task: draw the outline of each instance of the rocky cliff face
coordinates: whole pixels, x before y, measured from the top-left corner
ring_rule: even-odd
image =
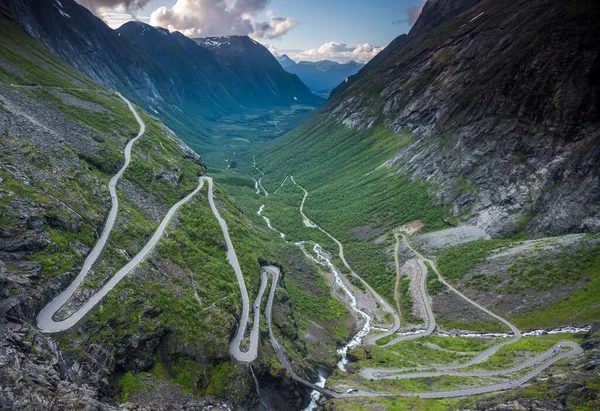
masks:
[[[600,6],[595,1],[563,2],[540,0],[525,2],[497,1],[438,1],[427,2],[420,18],[407,36],[401,36],[346,84],[339,86],[325,111],[327,117],[357,129],[369,128],[380,122],[396,131],[411,130],[415,141],[385,163],[391,169],[431,183],[430,191],[442,203],[452,207],[452,214],[457,220],[479,225],[495,235],[509,235],[522,229],[535,233],[554,234],[583,231],[600,232],[600,27],[595,23],[600,17]]]

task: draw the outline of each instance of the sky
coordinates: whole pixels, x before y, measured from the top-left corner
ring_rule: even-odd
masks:
[[[165,27],[172,31],[179,31],[190,37],[199,37],[237,35],[248,35],[268,47],[275,56],[285,54],[297,61],[303,60],[314,61],[327,59],[342,62],[353,60],[364,63],[371,59],[396,37],[408,31],[420,13],[425,0],[76,0],[91,10],[113,28],[117,28],[124,22],[137,19],[155,26]]]

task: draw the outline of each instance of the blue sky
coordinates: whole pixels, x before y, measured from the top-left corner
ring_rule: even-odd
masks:
[[[421,0],[220,0],[77,0],[88,7],[99,7],[95,11],[114,27],[130,18],[125,9],[127,5],[135,4],[144,6],[133,11],[140,20],[163,26],[173,30],[178,30],[191,37],[211,35],[247,34],[268,47],[275,54],[286,53],[297,60],[302,59],[315,60],[326,58],[341,61],[356,60],[367,61],[396,37],[410,29],[408,18],[410,13],[414,19],[416,8],[423,4]],[[101,7],[107,4],[118,6],[113,8]]]
[[[369,43],[380,46],[385,46],[397,36],[409,30],[408,24],[391,24],[395,21],[406,19],[406,9],[417,4],[420,0],[374,0],[370,1],[358,0],[272,0],[270,7],[275,15],[290,16],[297,20],[298,25],[289,31],[287,35],[281,38],[281,42],[288,45],[296,44],[300,48],[313,48],[332,40],[350,44]]]

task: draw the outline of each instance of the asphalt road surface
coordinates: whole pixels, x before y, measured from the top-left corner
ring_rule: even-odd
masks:
[[[187,202],[202,188],[203,182],[201,177],[198,187],[194,191],[171,207],[150,240],[139,253],[128,262],[124,267],[117,271],[108,282],[71,316],[61,321],[54,321],[53,316],[71,297],[84,280],[96,260],[103,250],[114,225],[118,212],[118,198],[116,190],[116,186],[130,162],[132,145],[145,133],[145,125],[131,103],[122,96],[118,94],[125,102],[134,115],[140,126],[140,130],[137,136],[128,142],[124,150],[125,164],[112,178],[109,183],[109,192],[111,196],[112,205],[101,236],[86,259],[80,272],[76,278],[68,287],[41,310],[37,317],[37,324],[41,331],[51,333],[63,331],[72,327],[83,318],[130,272],[151,252],[160,238],[163,234],[171,219],[180,206]]]

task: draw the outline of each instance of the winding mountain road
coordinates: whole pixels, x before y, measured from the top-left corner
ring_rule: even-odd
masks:
[[[424,257],[410,246],[404,234],[402,238],[406,246],[416,254],[422,272],[420,290],[425,302],[428,319],[428,328],[422,333],[397,337],[387,345],[403,340],[414,339],[431,333],[435,327],[435,319],[426,292],[427,262],[443,284],[466,301],[507,325],[514,332],[514,337],[493,346],[463,364],[442,366],[422,371],[397,368],[393,369],[374,368],[362,369],[361,374],[367,378],[420,378],[442,376],[482,377],[506,375],[532,368],[528,373],[511,381],[484,386],[444,391],[434,391],[419,393],[397,393],[373,392],[360,390],[350,393],[337,393],[314,384],[299,376],[293,370],[273,332],[272,321],[272,308],[280,273],[279,267],[267,266],[261,268],[261,282],[254,306],[254,321],[250,332],[247,351],[240,348],[245,335],[250,314],[250,303],[247,290],[239,262],[229,234],[227,223],[221,216],[214,202],[212,177],[200,176],[197,188],[170,208],[151,238],[141,251],[124,266],[74,313],[60,322],[53,319],[54,315],[72,296],[84,280],[105,247],[116,220],[119,205],[116,186],[130,163],[132,146],[145,133],[145,125],[131,103],[122,96],[117,94],[129,107],[140,127],[138,135],[128,142],[124,150],[125,164],[109,181],[109,191],[112,203],[110,212],[101,235],[86,259],[81,270],[73,282],[40,311],[36,320],[41,331],[51,333],[67,330],[79,322],[129,273],[153,250],[177,210],[201,190],[206,182],[208,186],[208,198],[210,207],[221,228],[227,247],[227,260],[234,270],[242,298],[242,310],[237,332],[230,344],[230,352],[235,359],[242,362],[250,362],[256,359],[258,351],[261,302],[267,287],[269,273],[272,279],[265,312],[271,343],[280,361],[294,380],[329,397],[339,398],[364,396],[440,398],[472,395],[509,389],[522,384],[559,360],[581,354],[583,351],[579,345],[570,341],[562,341],[550,349],[511,368],[493,371],[478,371],[458,372],[453,370],[468,367],[484,360],[504,346],[518,341],[522,335],[515,326],[470,299],[446,282],[437,269],[434,262]],[[352,270],[345,258],[342,244],[333,236],[310,220],[302,211],[309,193],[290,176],[290,180],[304,192],[300,210],[305,226],[319,229],[338,245],[340,259],[353,277],[359,280],[385,310],[393,314],[395,321],[393,328],[383,334],[365,338],[366,343],[373,344],[379,339],[394,334],[400,328],[400,316],[374,289]],[[396,234],[396,253],[398,252],[399,240]],[[268,196],[259,179],[258,184]],[[396,256],[396,265],[398,270],[398,261]]]
[[[367,396],[368,397],[405,397],[442,398],[473,395],[511,389],[528,381],[556,362],[583,353],[582,347],[571,341],[561,341],[550,349],[517,365],[506,369],[489,371],[475,371],[459,372],[454,370],[465,368],[484,361],[504,346],[518,342],[522,334],[513,324],[470,299],[450,285],[440,274],[433,261],[424,257],[411,246],[404,234],[395,232],[395,257],[397,276],[399,275],[399,263],[397,255],[399,251],[399,234],[406,246],[415,254],[422,273],[419,286],[428,316],[428,328],[422,332],[398,337],[384,346],[388,346],[399,341],[415,339],[432,333],[437,325],[426,290],[426,281],[428,270],[427,263],[445,286],[469,303],[508,326],[513,333],[513,337],[490,347],[465,363],[445,366],[389,369],[383,368],[365,368],[360,372],[363,377],[373,379],[389,378],[408,379],[445,376],[480,377],[503,376],[529,369],[531,370],[520,377],[506,382],[453,390],[431,391],[420,393],[391,393],[360,390],[349,393],[338,393],[320,387],[298,376],[293,370],[273,334],[271,321],[272,297],[278,276],[274,275],[270,297],[267,306],[267,320],[272,344],[281,362],[295,380],[327,396],[335,398]],[[386,308],[394,313],[396,321],[394,329],[382,334],[365,339],[366,343],[373,344],[380,339],[393,334],[399,329],[400,319],[397,313],[359,276],[351,269],[344,256],[342,244],[330,234],[309,219],[303,211],[308,192],[295,181],[294,177],[290,176],[291,181],[305,193],[300,206],[300,212],[305,226],[318,229],[334,241],[338,247],[340,259],[355,278],[359,279],[366,287]]]
[[[109,191],[112,201],[111,209],[100,237],[95,245],[85,260],[81,270],[75,279],[68,287],[41,310],[37,317],[37,324],[41,331],[49,333],[59,332],[69,329],[82,319],[130,272],[152,251],[173,216],[180,206],[188,201],[202,188],[203,180],[199,179],[199,185],[194,191],[170,208],[152,237],[139,253],[122,268],[116,272],[112,278],[72,315],[61,321],[55,321],[53,318],[55,314],[71,297],[82,283],[106,245],[107,241],[112,230],[118,213],[118,198],[116,190],[116,186],[130,162],[132,146],[145,133],[145,125],[131,103],[121,95],[117,93],[120,98],[126,103],[140,126],[140,130],[137,136],[129,141],[124,150],[125,162],[123,166],[111,179],[109,183]]]
[[[248,348],[245,352],[241,348],[243,338],[244,339],[250,312],[248,293],[236,252],[230,237],[227,223],[221,216],[214,202],[213,189],[213,179],[205,176],[200,179],[208,181],[208,198],[211,209],[219,224],[223,234],[227,247],[227,261],[234,269],[240,290],[242,299],[242,311],[237,332],[230,344],[230,352],[236,360],[243,362],[250,362],[256,359],[258,351],[260,316],[260,309],[255,309],[253,326],[250,335]],[[266,287],[266,283],[262,281],[256,303],[260,307],[260,303]]]
[[[123,267],[116,272],[111,279],[92,296],[74,313],[66,319],[56,322],[53,317],[73,295],[84,280],[105,247],[117,217],[119,204],[116,186],[130,163],[133,144],[145,134],[145,124],[131,103],[119,93],[116,94],[125,102],[134,116],[140,127],[139,134],[127,143],[124,152],[125,161],[123,166],[111,179],[109,183],[109,191],[112,203],[102,234],[85,260],[82,268],[73,282],[40,311],[37,317],[37,324],[41,331],[49,333],[64,331],[72,327],[85,317],[123,278],[142,262],[147,255],[153,250],[177,210],[201,190],[206,181],[208,185],[208,198],[211,209],[221,228],[227,245],[227,260],[234,269],[242,297],[242,313],[237,333],[230,345],[231,354],[239,361],[249,362],[254,360],[257,356],[259,337],[260,309],[254,310],[254,321],[250,336],[249,347],[247,351],[242,351],[240,347],[246,329],[250,311],[248,294],[237,256],[229,235],[227,223],[220,215],[214,202],[212,178],[205,176],[199,177],[199,184],[195,190],[171,207],[150,239],[140,252],[136,255]],[[262,283],[255,304],[259,306],[266,287],[266,283]]]
[[[390,304],[385,300],[365,281],[351,268],[345,258],[343,246],[339,240],[338,240],[325,230],[310,220],[304,212],[304,205],[309,193],[301,186],[296,182],[293,176],[290,176],[290,180],[299,188],[303,191],[304,195],[300,207],[300,213],[303,219],[303,222],[306,227],[318,229],[332,240],[338,246],[339,254],[338,254],[343,264],[350,272],[353,277],[360,281],[373,297],[375,301],[383,307],[385,311],[391,314],[394,318],[394,323],[393,327],[384,333],[364,338],[367,344],[374,345],[377,340],[381,339],[393,334],[399,330],[400,326],[400,317]]]
[[[552,348],[513,367],[501,370],[485,371],[457,372],[447,371],[453,367],[462,368],[473,364],[478,361],[474,359],[466,363],[456,366],[437,367],[435,371],[410,372],[389,377],[385,375],[365,375],[361,372],[365,378],[395,378],[408,379],[445,376],[474,377],[486,377],[506,375],[535,367],[521,377],[505,382],[453,390],[435,391],[416,393],[404,393],[374,392],[363,390],[359,390],[349,393],[339,393],[316,385],[297,375],[285,355],[284,351],[274,335],[272,325],[272,309],[275,291],[279,277],[279,268],[272,266],[264,266],[261,272],[261,290],[266,286],[267,280],[266,273],[271,274],[273,278],[265,312],[271,343],[281,363],[294,380],[330,398],[371,397],[386,397],[390,398],[407,397],[434,398],[444,398],[474,395],[512,389],[528,381],[559,360],[575,356],[584,352],[578,344],[571,341],[561,341]],[[478,357],[492,354],[493,350],[489,349],[482,353]],[[394,372],[394,370],[384,369],[383,372]],[[498,345],[492,348],[498,349]]]
[[[440,275],[433,261],[424,257],[409,244],[405,235],[401,234],[404,244],[408,248],[417,256],[417,260],[422,272],[420,284],[420,290],[429,320],[429,326],[424,332],[408,335],[400,336],[384,345],[384,347],[394,344],[400,341],[410,340],[429,335],[434,331],[436,325],[434,316],[428,296],[426,292],[426,279],[428,272],[428,268],[425,263],[426,261],[442,283],[452,291],[466,301],[487,314],[500,321],[509,327],[513,333],[513,337],[509,340],[503,341],[487,349],[472,359],[462,364],[458,365],[435,367],[440,370],[446,370],[464,368],[483,361],[503,347],[507,345],[515,343],[520,340],[521,334],[517,327],[505,319],[499,316],[467,297],[452,286]],[[385,378],[393,378],[389,374],[407,372],[406,368],[387,369],[383,368],[367,368],[360,371],[362,376],[377,379],[381,375],[385,374]]]

